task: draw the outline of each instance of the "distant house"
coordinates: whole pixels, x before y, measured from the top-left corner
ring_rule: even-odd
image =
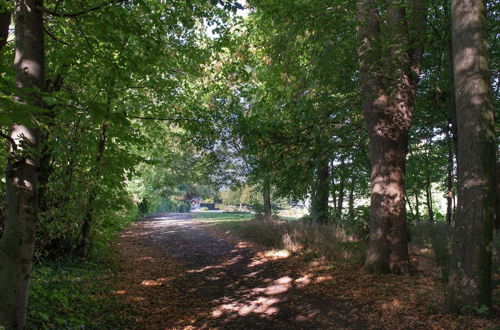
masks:
[[[200,200],[195,198],[194,198],[190,200],[190,209],[192,210],[196,210],[200,208],[201,207],[200,204]]]

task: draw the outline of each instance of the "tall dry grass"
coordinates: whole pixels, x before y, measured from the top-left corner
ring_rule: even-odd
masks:
[[[355,240],[345,234],[344,230],[333,225],[324,225],[311,223],[299,220],[293,221],[289,221],[278,219],[270,219],[266,220],[258,218],[253,220],[242,222],[239,227],[238,234],[242,238],[250,240],[271,248],[278,249],[285,249],[293,253],[302,253],[312,257],[323,257],[328,260],[335,261],[342,259],[357,263],[361,263],[364,257],[365,249],[365,242],[359,240]]]

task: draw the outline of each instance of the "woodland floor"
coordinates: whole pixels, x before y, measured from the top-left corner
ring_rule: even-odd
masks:
[[[157,214],[152,217],[137,222],[122,234],[115,247],[119,254],[120,269],[112,284],[119,300],[130,306],[130,310],[122,312],[135,314],[135,324],[129,324],[132,329],[371,329],[473,329],[484,328],[495,329],[498,320],[444,315],[440,313],[443,285],[428,276],[394,276],[388,275],[381,277],[360,274],[359,267],[348,263],[330,264],[319,261],[308,262],[299,256],[290,256],[284,251],[270,251],[223,234],[217,235],[206,229],[202,223],[193,219],[187,214]]]

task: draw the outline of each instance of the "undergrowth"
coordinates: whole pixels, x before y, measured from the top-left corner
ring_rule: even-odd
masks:
[[[117,271],[116,257],[109,245],[130,221],[130,217],[120,222],[112,223],[112,226],[104,227],[103,233],[94,243],[89,261],[70,255],[57,258],[39,260],[35,263],[32,271],[28,306],[28,322],[27,329],[115,329],[124,328],[131,323],[132,313],[131,309],[119,302],[112,293],[113,289],[110,284]]]
[[[128,316],[123,312],[127,309],[115,299],[112,293],[112,288],[106,284],[108,279],[112,278],[115,273],[115,266],[111,260],[104,260],[83,262],[67,259],[62,259],[54,261],[48,261],[35,265],[32,274],[28,307],[28,329],[94,329],[99,328],[104,329],[123,328],[129,321]]]
[[[218,231],[228,232],[241,238],[255,242],[269,248],[278,249],[285,249],[293,253],[303,254],[307,258],[313,259],[317,257],[323,257],[330,261],[336,261],[343,260],[359,264],[363,263],[366,245],[365,241],[357,240],[353,240],[346,236],[343,230],[332,225],[327,225],[313,224],[300,220],[295,220],[291,221],[282,219],[266,220],[248,220],[250,215],[237,217],[222,213],[207,214],[199,213],[200,214],[193,213],[193,217],[199,220],[207,222]]]

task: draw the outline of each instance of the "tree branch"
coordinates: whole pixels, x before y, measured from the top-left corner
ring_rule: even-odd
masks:
[[[6,139],[11,145],[14,152],[18,151],[17,150],[17,145],[15,141],[12,137],[8,135],[3,133],[4,132],[0,132],[0,137],[2,137]]]
[[[96,11],[105,7],[112,4],[130,1],[128,0],[112,0],[107,2],[106,2],[96,6],[78,12],[68,13],[57,13],[57,7],[56,10],[52,11],[45,9],[44,12],[52,16],[57,17],[69,18],[73,18],[87,14],[91,12]]]
[[[169,121],[173,122],[180,121],[189,121],[192,119],[180,118],[171,118],[157,117],[153,117],[135,116],[131,116],[127,115],[126,117],[130,119],[152,120],[159,121]]]
[[[71,47],[71,45],[63,40],[62,40],[57,37],[45,27],[44,28],[45,33],[55,41],[63,44],[67,46]]]

